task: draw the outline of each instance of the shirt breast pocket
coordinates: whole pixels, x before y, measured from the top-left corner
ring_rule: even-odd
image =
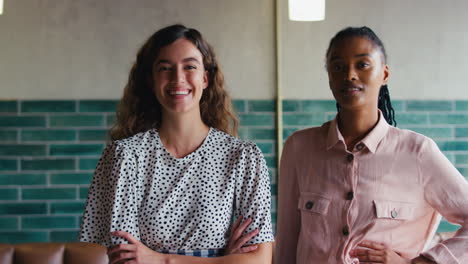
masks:
[[[416,205],[412,203],[402,202],[383,200],[373,200],[375,208],[376,216],[379,219],[387,219],[404,221],[413,219],[415,217]]]
[[[310,239],[312,237],[317,238],[326,237],[330,235],[330,229],[328,221],[326,217],[330,206],[331,200],[321,194],[306,192],[301,192],[298,207],[301,217],[301,233]],[[321,244],[320,248],[329,248],[326,242]],[[310,242],[315,245],[315,242]],[[316,250],[320,250],[317,247]]]
[[[311,213],[316,214],[323,215],[327,214],[329,205],[330,203],[330,199],[318,194],[305,192],[301,192],[298,207],[298,209],[302,211],[302,213]]]

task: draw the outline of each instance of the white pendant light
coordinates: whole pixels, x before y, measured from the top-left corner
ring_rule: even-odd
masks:
[[[0,0],[0,16],[3,12],[3,0]]]
[[[295,21],[319,21],[325,19],[325,0],[289,0],[289,19]]]

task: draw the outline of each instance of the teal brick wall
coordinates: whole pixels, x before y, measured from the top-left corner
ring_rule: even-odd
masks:
[[[115,119],[114,113],[116,108],[116,100],[82,101],[67,100],[59,101],[0,101],[0,242],[10,242],[71,241],[76,240],[79,224],[92,174],[107,139],[107,130]],[[399,127],[411,129],[434,139],[446,155],[466,178],[468,175],[468,101],[421,101],[408,100],[393,102]],[[270,171],[272,188],[273,221],[276,222],[277,166],[275,115],[275,102],[271,100],[235,100],[234,105],[241,119],[240,137],[255,141],[263,151]],[[325,100],[285,100],[283,104],[283,134],[285,138],[298,129],[319,125],[335,116],[335,105],[333,101]],[[444,220],[438,231],[449,231],[458,229]]]

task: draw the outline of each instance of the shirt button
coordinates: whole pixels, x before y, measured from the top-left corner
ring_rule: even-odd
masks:
[[[350,153],[347,157],[347,160],[350,162],[352,162],[354,158],[355,157],[351,154]]]
[[[396,218],[398,215],[398,213],[394,208],[391,212],[391,216],[392,218]]]
[[[360,151],[361,150],[364,148],[364,144],[362,143],[361,143],[357,145],[356,148],[356,149]]]
[[[313,201],[308,201],[305,206],[307,210],[308,208],[308,210],[312,209],[313,205],[314,205]]]
[[[344,226],[342,230],[342,232],[344,236],[348,236],[349,234],[349,227],[348,226]]]
[[[352,200],[354,197],[354,192],[351,191],[346,194],[346,199],[348,200]]]

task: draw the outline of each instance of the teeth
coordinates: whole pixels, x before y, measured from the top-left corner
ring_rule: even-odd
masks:
[[[177,90],[175,91],[170,91],[170,95],[186,95],[190,92],[187,90],[183,91]]]

